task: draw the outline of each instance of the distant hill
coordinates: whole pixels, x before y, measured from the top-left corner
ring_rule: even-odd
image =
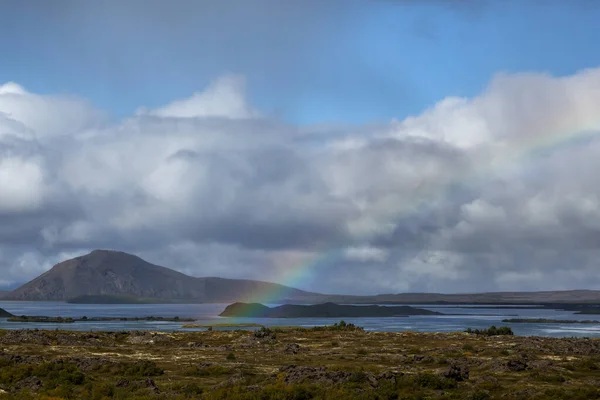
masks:
[[[431,293],[414,293],[384,294],[369,296],[336,295],[319,297],[321,301],[339,303],[412,304],[528,304],[583,304],[587,303],[594,304],[600,303],[600,290],[566,290],[561,291],[515,292],[495,292],[451,294]]]
[[[277,293],[275,300],[292,299],[302,301],[315,295],[315,294],[277,284],[252,280],[228,279],[211,277],[199,278],[189,276],[171,269],[151,264],[136,256],[119,251],[97,250],[89,254],[59,263],[43,274],[4,296],[3,300],[56,301],[65,301],[82,296],[123,296],[127,297],[181,302],[228,303],[238,301],[251,300],[256,294]]]
[[[259,303],[241,303],[237,302],[228,306],[219,316],[228,317],[247,317],[270,318],[330,318],[375,317],[400,317],[414,315],[443,315],[442,313],[408,306],[389,306],[367,305],[341,305],[333,303],[329,303],[310,305],[295,305],[287,304],[271,308]]]

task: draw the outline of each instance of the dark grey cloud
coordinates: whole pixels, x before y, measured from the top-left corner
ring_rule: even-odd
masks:
[[[216,275],[281,281],[301,265],[308,273],[303,288],[331,292],[455,291],[599,287],[600,195],[595,179],[600,152],[600,134],[594,134],[595,106],[599,101],[598,69],[563,78],[535,75],[500,76],[483,95],[470,99],[445,99],[420,115],[400,121],[356,127],[332,126],[298,127],[262,115],[249,105],[236,79],[219,80],[211,89],[158,109],[143,110],[121,121],[97,123],[97,112],[71,98],[81,112],[77,119],[61,118],[70,112],[62,97],[40,96],[22,90],[18,98],[0,94],[0,109],[14,109],[18,100],[19,113],[0,118],[0,264],[6,284],[31,278],[60,261],[100,247],[134,252],[152,261],[198,276]],[[590,132],[583,142],[560,136],[564,131],[577,132],[576,125]],[[529,95],[528,107],[512,106],[522,100],[522,90]],[[566,98],[542,101],[555,90]],[[549,151],[536,151],[546,143],[555,143]]]

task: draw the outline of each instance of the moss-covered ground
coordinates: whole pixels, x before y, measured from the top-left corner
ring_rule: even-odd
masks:
[[[82,332],[35,330],[19,331],[0,331],[0,399],[321,399],[600,399],[600,339],[560,339],[498,335],[490,336],[462,333],[365,332],[357,328],[332,328],[246,331],[242,330],[165,333],[135,332]]]

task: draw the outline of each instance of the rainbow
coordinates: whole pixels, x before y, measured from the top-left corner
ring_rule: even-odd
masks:
[[[590,121],[572,129],[566,129],[548,134],[534,135],[520,140],[516,139],[500,142],[499,148],[494,148],[494,162],[483,168],[476,171],[471,170],[456,174],[448,183],[428,192],[421,196],[422,200],[416,201],[408,209],[415,211],[428,206],[432,199],[451,192],[458,187],[482,181],[499,168],[507,168],[522,167],[527,163],[554,154],[558,151],[563,151],[584,146],[600,138],[600,121]],[[279,266],[278,273],[268,280],[287,286],[298,287],[314,278],[315,271],[342,257],[346,246],[322,246],[310,256],[294,263],[285,263]],[[285,298],[286,288],[282,286],[271,290],[249,294],[253,302],[269,303],[277,299]],[[397,225],[401,223],[403,218],[411,216],[406,209],[389,217]],[[372,235],[363,235],[360,239],[364,242],[372,239]],[[557,125],[569,125],[557,123]]]

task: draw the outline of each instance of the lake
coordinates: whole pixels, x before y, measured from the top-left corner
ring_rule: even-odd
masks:
[[[327,325],[337,322],[340,318],[306,318],[284,319],[260,318],[223,318],[217,316],[228,304],[108,304],[72,304],[61,302],[28,302],[0,301],[0,307],[16,315],[56,316],[67,317],[143,317],[152,316],[190,318],[196,319],[198,324],[223,323],[227,322],[238,323],[252,322],[270,326],[308,326]],[[504,309],[497,306],[450,306],[412,305],[414,306],[444,313],[462,315],[416,316],[392,318],[344,318],[348,321],[372,331],[411,331],[438,332],[461,331],[467,328],[486,328],[492,325],[508,325],[500,321],[505,318],[536,318],[580,320],[600,319],[600,315],[578,315],[573,312],[527,307]],[[181,322],[122,321],[100,322],[79,322],[67,324],[39,323],[14,323],[0,318],[0,329],[21,329],[26,328],[84,330],[145,330],[168,331],[191,331],[195,329],[184,329]],[[560,337],[600,337],[600,324],[520,324],[510,324],[516,335]]]

